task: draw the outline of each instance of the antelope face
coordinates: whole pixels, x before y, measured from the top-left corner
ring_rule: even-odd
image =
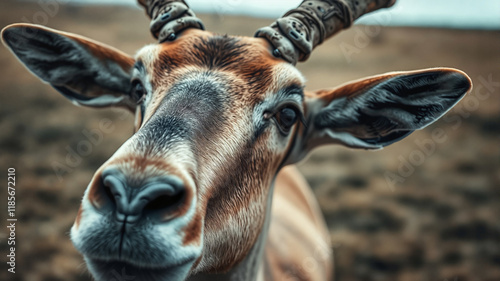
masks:
[[[182,280],[199,272],[209,273],[227,271],[247,256],[263,229],[271,201],[272,181],[282,166],[298,161],[319,144],[336,143],[356,148],[373,149],[382,148],[431,123],[452,107],[471,87],[470,81],[464,73],[453,69],[433,69],[406,73],[398,72],[363,79],[329,90],[304,93],[304,79],[294,66],[272,55],[272,49],[265,39],[257,38],[221,36],[199,30],[187,29],[172,41],[147,46],[140,50],[134,59],[112,48],[85,38],[39,26],[18,24],[7,27],[2,34],[3,41],[30,70],[76,104],[96,107],[119,106],[136,113],[135,132],[95,174],[85,192],[71,235],[74,245],[84,256],[96,280],[110,280],[124,271],[138,280]]]
[[[110,268],[117,269],[127,263],[127,272],[139,275],[139,268],[150,268],[164,276],[168,273],[186,276],[188,269],[224,271],[243,259],[256,240],[264,221],[269,189],[272,180],[290,147],[292,131],[303,110],[303,80],[294,67],[273,57],[264,39],[217,36],[200,30],[189,30],[180,35],[175,41],[147,46],[140,50],[136,56],[130,79],[131,96],[138,104],[136,111],[136,133],[98,170],[88,188],[82,203],[82,211],[71,232],[74,244],[85,256],[93,272],[104,277]]]

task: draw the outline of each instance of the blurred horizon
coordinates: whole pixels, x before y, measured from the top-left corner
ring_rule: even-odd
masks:
[[[407,0],[398,0],[392,8],[375,12],[360,19],[355,23],[370,25],[430,27],[461,29],[473,29],[500,30],[500,2],[496,0],[469,1],[463,0],[421,0],[417,1]],[[214,0],[210,1],[198,0],[185,0],[196,13],[216,14],[220,16],[226,15],[242,15],[263,18],[277,18],[291,8],[298,6],[303,0],[277,0],[269,1],[257,0],[253,1],[233,0]],[[56,0],[62,4],[87,5],[117,5],[138,6],[136,0]]]

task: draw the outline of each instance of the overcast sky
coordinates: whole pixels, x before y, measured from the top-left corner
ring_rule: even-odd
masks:
[[[357,23],[370,24],[413,26],[430,26],[462,28],[496,29],[500,30],[500,0],[397,0],[396,5],[389,10],[374,13],[360,19]],[[233,14],[240,14],[259,17],[277,18],[289,9],[295,7],[300,4],[303,0],[185,0],[195,12],[202,13]],[[69,0],[70,2],[74,1],[88,3],[113,3],[129,5],[136,5],[137,0]]]

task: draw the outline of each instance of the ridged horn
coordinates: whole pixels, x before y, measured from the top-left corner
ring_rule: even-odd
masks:
[[[273,45],[274,49],[273,54],[283,58],[294,65],[299,61],[306,61],[315,47],[341,30],[350,27],[354,21],[363,15],[382,8],[386,8],[395,4],[396,0],[305,0],[298,7],[289,11],[269,26],[259,29],[254,36],[266,38]]]
[[[145,8],[147,14],[151,20],[150,28],[151,34],[161,42],[168,40],[174,40],[178,33],[188,28],[195,28],[205,30],[204,26],[202,22],[183,0],[138,0],[138,3]]]

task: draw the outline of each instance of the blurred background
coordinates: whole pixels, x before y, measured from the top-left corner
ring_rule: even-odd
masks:
[[[468,73],[474,83],[475,89],[440,121],[383,150],[371,152],[332,146],[320,148],[299,165],[317,196],[331,232],[336,262],[336,280],[499,281],[500,276],[500,4],[496,0],[468,1],[420,1],[400,0],[392,10],[365,17],[356,25],[320,46],[307,62],[298,66],[308,80],[308,89],[330,88],[350,80],[395,70],[406,70],[442,66],[458,68]],[[1,270],[0,280],[58,281],[67,280],[91,280],[81,257],[72,246],[68,234],[78,209],[81,197],[94,172],[132,133],[133,117],[119,110],[99,110],[75,107],[52,89],[34,77],[2,46],[0,50],[0,153],[1,205],[6,206],[6,168],[15,167],[17,184],[17,274],[6,272],[7,234],[4,226],[0,233]],[[0,28],[15,22],[30,22],[80,34],[114,46],[130,54],[152,41],[148,29],[149,21],[133,0],[119,1],[25,1],[1,0],[0,5]],[[252,36],[257,29],[268,24],[301,1],[253,1],[229,0],[215,1],[187,0],[209,30],[224,34]],[[91,145],[91,149],[68,166],[66,160],[83,142],[88,141],[88,132],[99,129],[99,121],[113,120],[113,130]],[[6,225],[7,209],[2,208],[0,219]],[[66,167],[56,174],[54,167]]]

